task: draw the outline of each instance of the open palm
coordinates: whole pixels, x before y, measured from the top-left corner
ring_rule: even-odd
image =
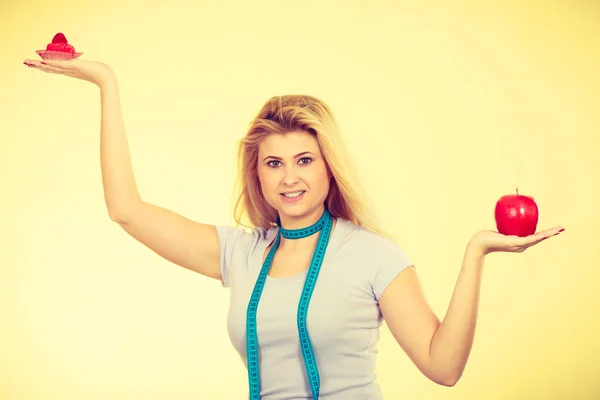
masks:
[[[79,59],[63,60],[36,60],[26,59],[23,64],[47,73],[60,74],[78,79],[84,80],[95,84],[99,86],[107,80],[114,77],[113,71],[107,64],[100,62]]]
[[[483,230],[479,232],[473,237],[472,242],[479,247],[486,254],[494,252],[511,252],[520,253],[533,246],[549,238],[557,235],[565,229],[561,225],[555,227],[540,231],[526,237],[522,237],[511,235],[505,235],[496,231],[488,230]]]

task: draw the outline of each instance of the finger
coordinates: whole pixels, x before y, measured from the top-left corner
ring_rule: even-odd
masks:
[[[546,238],[557,235],[558,234],[565,230],[562,226],[557,226],[552,228],[546,229],[535,234],[532,236],[536,236],[540,238],[542,237]]]
[[[560,227],[555,227],[536,232],[536,233],[523,237],[519,237],[517,240],[523,245],[535,242],[541,239],[550,237],[558,234],[564,230],[564,228]]]
[[[49,66],[56,67],[63,69],[70,69],[73,65],[74,60],[56,60],[46,59],[42,61],[42,63]]]
[[[527,244],[526,247],[530,247],[535,245],[543,241],[548,239],[550,237],[542,237],[538,239]]]
[[[509,237],[510,243],[512,247],[517,248],[526,248],[531,246],[548,237],[538,233],[523,237],[513,236]]]
[[[46,64],[42,64],[42,61],[34,60],[30,60],[23,62],[28,66],[48,73],[63,74],[67,71],[66,70],[62,68],[57,67]]]
[[[557,235],[565,229],[561,227],[558,228],[554,228],[539,232],[540,235],[532,235],[532,239],[528,244],[527,242],[526,247],[530,247],[550,238]],[[534,239],[533,238],[534,236],[538,237]]]
[[[33,65],[37,66],[44,65],[61,68],[62,69],[70,69],[73,67],[72,60],[56,60],[44,59],[40,60],[34,59],[24,59],[24,64]]]

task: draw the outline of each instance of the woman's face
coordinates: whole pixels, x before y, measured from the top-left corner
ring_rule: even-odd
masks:
[[[259,146],[258,161],[258,175],[263,195],[269,204],[279,212],[282,226],[288,229],[302,228],[311,225],[319,219],[324,211],[324,204],[330,188],[330,176],[316,139],[313,135],[306,132],[294,132],[285,134],[272,134],[263,139]]]

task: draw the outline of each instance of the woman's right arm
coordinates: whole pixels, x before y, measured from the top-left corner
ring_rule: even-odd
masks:
[[[27,59],[24,63],[44,72],[63,75],[90,82],[100,87],[101,103],[101,128],[100,151],[102,178],[105,200],[109,216],[134,238],[168,261],[211,278],[221,280],[220,263],[220,244],[215,226],[195,222],[166,209],[144,202],[139,194],[133,171],[129,148],[126,136],[119,91],[117,80],[111,68],[103,63],[79,59],[69,60],[43,60],[45,64],[38,60]]]
[[[110,218],[121,226],[126,232],[160,256],[178,265],[214,279],[221,279],[219,260],[220,251],[217,233],[215,226],[195,222],[169,210],[143,201],[139,193],[135,179],[125,129],[118,85],[114,74],[110,76],[99,85],[101,96],[101,128],[100,151],[101,167],[105,201]]]

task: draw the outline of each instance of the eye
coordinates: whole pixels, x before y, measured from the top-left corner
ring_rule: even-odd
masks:
[[[266,163],[269,167],[275,168],[279,166],[280,166],[281,162],[282,161],[276,160],[271,160]],[[299,162],[302,166],[303,165],[311,163],[314,160],[310,157],[304,157],[299,160]],[[276,163],[278,164],[273,164]]]

